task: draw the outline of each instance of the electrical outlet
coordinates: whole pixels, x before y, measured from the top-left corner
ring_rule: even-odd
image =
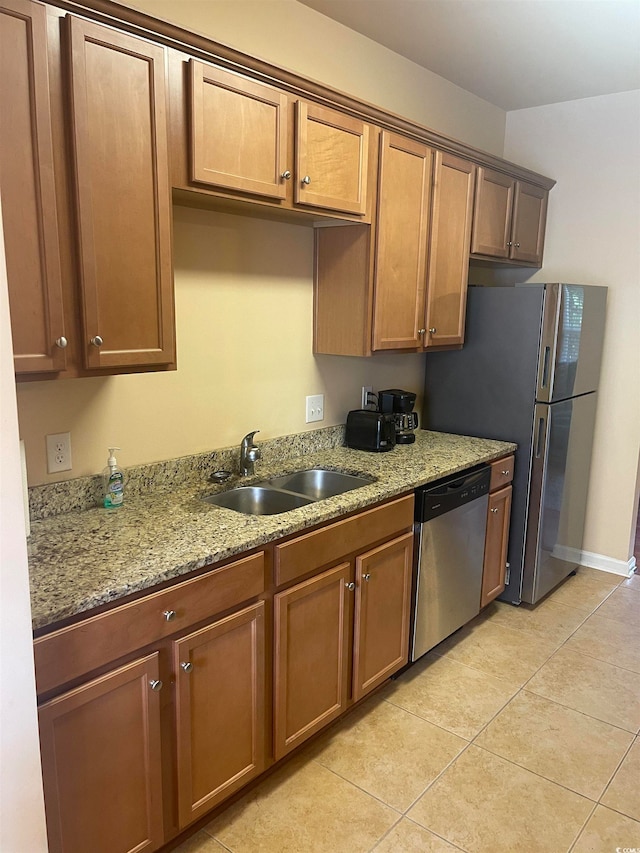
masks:
[[[373,392],[372,386],[362,386],[361,403],[361,408],[363,409],[367,408],[368,404],[368,394]]]
[[[54,473],[72,470],[70,432],[65,433],[55,434],[46,436],[47,455],[47,469],[49,473]]]
[[[321,421],[324,419],[324,395],[320,394],[319,395],[306,396],[306,423]]]

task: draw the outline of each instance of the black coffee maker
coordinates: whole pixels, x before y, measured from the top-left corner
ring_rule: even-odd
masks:
[[[396,427],[396,444],[409,444],[415,442],[414,430],[418,427],[418,415],[413,410],[417,394],[399,389],[389,389],[378,392],[379,410],[384,413],[393,413]]]

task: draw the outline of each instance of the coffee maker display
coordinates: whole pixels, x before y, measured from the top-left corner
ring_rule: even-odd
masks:
[[[418,427],[418,415],[413,410],[417,394],[399,389],[389,389],[378,392],[379,410],[384,413],[393,413],[396,431],[396,444],[409,444],[415,442],[415,435],[413,431]]]

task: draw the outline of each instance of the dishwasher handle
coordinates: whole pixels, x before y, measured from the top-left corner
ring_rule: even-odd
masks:
[[[453,475],[434,484],[421,487],[416,493],[415,518],[416,522],[422,523],[479,498],[488,493],[489,489],[491,470],[489,466],[483,466],[479,469],[475,468]]]

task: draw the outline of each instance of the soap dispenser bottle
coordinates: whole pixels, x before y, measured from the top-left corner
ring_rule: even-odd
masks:
[[[117,461],[114,455],[114,451],[120,449],[119,447],[109,448],[109,455],[107,465],[103,471],[103,504],[105,508],[112,509],[122,506],[124,498],[124,475],[122,470],[118,466]]]

